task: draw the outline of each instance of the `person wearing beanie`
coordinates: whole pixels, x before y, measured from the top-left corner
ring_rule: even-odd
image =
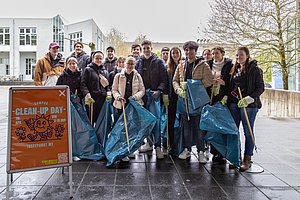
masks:
[[[68,66],[64,69],[63,74],[60,75],[57,81],[56,85],[65,85],[69,86],[71,95],[75,95],[71,98],[72,102],[73,100],[78,103],[83,97],[83,96],[80,89],[81,76],[81,72],[79,71],[78,70],[78,62],[76,58],[74,57],[69,57],[66,61],[66,65]]]

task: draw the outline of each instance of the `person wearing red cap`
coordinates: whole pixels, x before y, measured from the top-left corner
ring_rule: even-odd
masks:
[[[59,52],[59,45],[55,42],[51,42],[49,45],[49,52],[42,58],[38,60],[36,64],[36,68],[34,74],[34,82],[36,86],[55,86],[58,78],[63,72],[64,68],[64,60],[63,56]]]

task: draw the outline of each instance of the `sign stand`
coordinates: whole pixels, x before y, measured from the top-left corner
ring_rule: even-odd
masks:
[[[247,170],[244,171],[247,173],[260,173],[264,172],[264,169],[258,165],[256,165],[252,163],[251,167]]]
[[[56,86],[52,87],[11,87],[9,91],[9,115],[7,147],[7,161],[6,200],[9,200],[10,194],[10,185],[13,181],[13,173],[63,167],[61,168],[64,173],[64,167],[69,167],[69,198],[73,198],[72,156],[71,116],[70,111],[70,92],[68,86]],[[39,153],[43,150],[43,154]]]
[[[70,199],[74,198],[73,197],[73,186],[72,171],[72,165],[70,165],[69,168],[69,183],[70,191],[69,189],[70,193]]]
[[[9,200],[9,179],[10,177],[8,173],[7,174],[6,187],[6,200]]]

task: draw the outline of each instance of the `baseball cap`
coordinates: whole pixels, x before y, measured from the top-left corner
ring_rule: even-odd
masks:
[[[53,48],[57,47],[60,48],[60,47],[56,42],[52,42],[49,44],[49,48]]]
[[[106,50],[111,49],[114,51],[115,51],[115,48],[112,46],[108,46],[106,49]]]

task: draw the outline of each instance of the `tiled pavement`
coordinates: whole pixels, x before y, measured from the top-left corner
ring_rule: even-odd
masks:
[[[182,200],[189,199],[256,199],[300,199],[300,147],[299,143],[300,139],[300,120],[294,119],[274,119],[258,117],[255,129],[258,151],[254,156],[254,164],[264,167],[265,172],[257,174],[242,173],[236,170],[229,170],[227,165],[212,165],[210,161],[205,165],[200,164],[194,154],[188,161],[179,160],[173,156],[157,161],[154,154],[139,154],[128,163],[120,163],[111,168],[106,168],[104,161],[97,162],[89,161],[81,161],[73,163],[74,199],[131,199],[139,199],[143,200],[150,199],[178,199]],[[68,180],[68,169],[63,175],[60,169],[52,169],[14,174],[14,180],[11,186],[11,199],[69,199]],[[7,107],[0,99],[0,199],[5,199],[6,166]],[[3,94],[0,87],[1,96]]]

